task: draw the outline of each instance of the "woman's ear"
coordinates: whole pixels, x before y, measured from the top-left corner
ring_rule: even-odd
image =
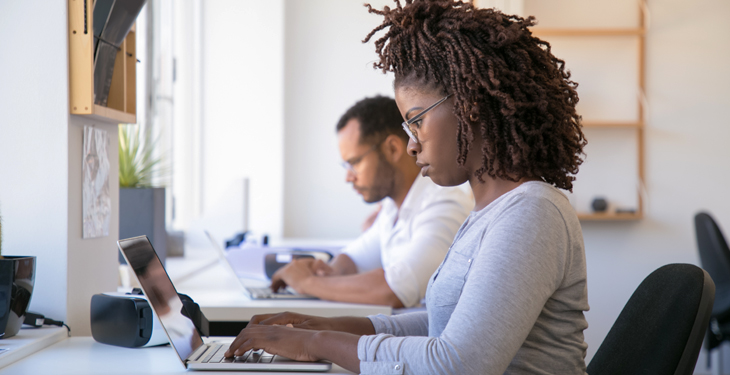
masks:
[[[407,143],[401,138],[394,134],[390,134],[383,142],[383,152],[387,159],[392,163],[397,163],[402,157],[407,155]]]

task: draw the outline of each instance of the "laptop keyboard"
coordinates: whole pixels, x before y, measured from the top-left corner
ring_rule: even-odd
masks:
[[[294,295],[288,289],[284,288],[280,289],[276,292],[273,292],[270,288],[266,287],[247,287],[247,288],[251,294],[257,296],[257,298],[272,298],[275,294],[284,295]]]
[[[250,350],[243,354],[243,355],[231,358],[225,358],[224,354],[228,348],[228,344],[220,344],[213,346],[206,352],[208,352],[202,360],[201,363],[271,363],[273,359],[274,355],[263,351],[264,350]]]

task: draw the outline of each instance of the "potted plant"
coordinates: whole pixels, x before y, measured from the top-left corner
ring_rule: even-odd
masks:
[[[119,234],[120,238],[125,238],[146,235],[150,240],[164,265],[167,252],[167,237],[165,221],[165,187],[153,187],[153,175],[164,176],[168,171],[163,165],[162,159],[153,152],[157,142],[153,139],[149,127],[143,133],[138,125],[119,125],[119,205],[120,221]],[[124,258],[119,254],[120,263],[124,263]]]
[[[0,256],[0,295],[4,296],[0,300],[0,338],[6,338],[14,336],[18,333],[23,323],[26,311],[29,304],[34,286],[36,260],[35,256]],[[2,251],[2,218],[0,214],[0,254]]]

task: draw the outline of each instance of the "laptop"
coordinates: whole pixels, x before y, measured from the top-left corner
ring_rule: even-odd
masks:
[[[260,287],[255,287],[250,285],[250,280],[245,278],[240,278],[234,269],[227,257],[224,250],[219,242],[206,230],[205,233],[216,250],[219,259],[234,275],[241,285],[250,299],[319,299],[316,297],[299,293],[290,287],[283,288],[273,292],[268,286]]]
[[[213,343],[205,344],[196,329],[193,322],[183,313],[183,304],[167,273],[147,237],[141,236],[117,241],[118,246],[127,262],[133,269],[141,287],[147,297],[152,309],[157,316],[173,348],[186,368],[193,370],[287,371],[304,371],[319,372],[328,371],[331,367],[331,363],[319,362],[302,362],[267,353],[260,350],[250,351],[239,357],[225,359],[223,355],[230,344]]]

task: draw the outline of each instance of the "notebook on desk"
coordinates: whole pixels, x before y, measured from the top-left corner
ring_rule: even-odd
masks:
[[[192,321],[183,313],[183,304],[167,273],[146,236],[141,236],[117,241],[118,246],[127,262],[132,268],[154,312],[158,317],[173,348],[186,368],[193,370],[286,371],[328,371],[332,364],[321,362],[301,362],[260,351],[250,351],[239,357],[233,358],[222,357],[229,345],[217,343],[204,344]]]
[[[247,285],[247,279],[239,277],[230,263],[220,242],[219,242],[208,231],[204,231],[216,251],[221,263],[232,272],[246,292],[249,298],[254,299],[317,299],[317,297],[307,295],[298,293],[291,288],[287,287],[275,292],[271,290],[268,286],[260,287],[254,287],[250,285]]]

